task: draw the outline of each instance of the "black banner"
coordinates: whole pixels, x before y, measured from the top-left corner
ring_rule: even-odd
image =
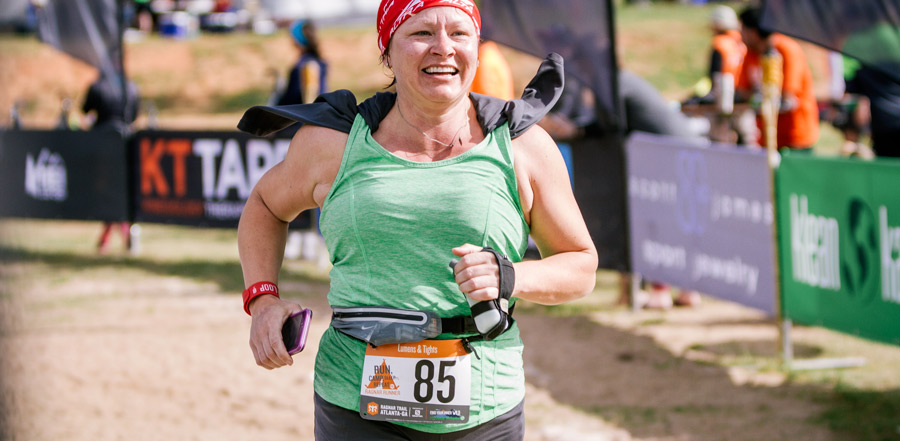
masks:
[[[761,27],[815,43],[832,50],[841,52],[858,60],[863,64],[890,76],[896,82],[900,82],[900,0],[764,0]]]
[[[536,56],[542,58],[552,51],[564,57],[566,74],[573,77],[589,87],[597,98],[597,121],[609,129],[618,125],[618,105],[616,79],[617,64],[615,54],[612,0],[484,0],[481,4],[481,14],[483,22],[483,37]]]
[[[628,248],[628,223],[627,212],[624,138],[610,135],[602,138],[586,138],[571,143],[573,159],[573,184],[575,196],[598,252],[598,267],[626,272],[630,271]]]
[[[79,219],[121,221],[129,219],[127,158],[124,140],[118,132],[110,131],[79,132],[75,131],[14,131],[0,131],[0,216],[57,219]]]
[[[121,36],[123,29],[120,19],[119,0],[48,0],[43,2],[37,2],[36,13],[38,20],[38,35],[42,41],[98,69],[105,78],[114,79],[122,76],[122,41]]]
[[[233,228],[237,226],[245,202],[255,184],[266,171],[285,158],[291,139],[266,139],[254,137],[240,132],[182,132],[142,131],[134,135],[131,143],[135,181],[134,186],[135,221],[200,226]],[[309,228],[310,217],[307,211],[290,224],[294,228]]]

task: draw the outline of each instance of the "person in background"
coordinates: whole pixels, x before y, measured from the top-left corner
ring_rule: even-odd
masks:
[[[312,102],[320,95],[328,91],[328,64],[321,56],[318,36],[314,22],[303,20],[297,20],[290,26],[290,34],[293,42],[299,53],[299,58],[288,74],[286,86],[276,103],[278,105],[307,104]],[[318,210],[314,212],[305,213],[301,216],[309,216],[311,227],[310,231],[291,231],[287,244],[286,253],[287,258],[303,258],[307,260],[319,260],[323,255],[321,248],[321,238],[317,230]],[[297,130],[296,126],[287,129],[279,133],[278,137],[291,137]]]
[[[23,128],[23,125],[21,115],[21,109],[23,108],[24,104],[22,100],[15,100],[11,106],[10,111],[10,121],[9,128],[15,130],[19,130]]]
[[[881,72],[870,67],[858,64],[857,69],[850,74],[847,83],[846,92],[864,98],[859,100],[861,106],[864,106],[863,114],[869,118],[864,118],[869,125],[872,149],[876,157],[900,157],[900,83]]]
[[[297,121],[305,122],[293,139],[286,158],[260,178],[246,204],[238,228],[238,243],[245,282],[244,308],[251,315],[250,344],[257,364],[270,370],[292,364],[281,338],[282,324],[301,306],[277,297],[277,282],[288,221],[304,210],[322,207],[321,226],[333,263],[328,301],[333,310],[332,322],[318,345],[314,380],[315,434],[316,440],[522,440],[524,436],[524,366],[518,326],[510,314],[517,301],[559,305],[591,293],[596,281],[597,254],[569,183],[563,160],[551,138],[536,123],[556,100],[563,83],[562,60],[556,53],[547,57],[521,99],[511,102],[469,92],[477,64],[481,19],[472,0],[382,0],[377,15],[378,41],[385,67],[392,70],[396,93],[380,93],[360,104],[348,90],[323,95],[320,102],[304,106],[256,107],[248,110],[238,127],[261,136]],[[482,328],[471,318],[474,311],[492,305],[505,312],[491,329]],[[442,328],[419,328],[419,319],[398,323],[396,314],[420,317],[434,314]],[[544,255],[542,260],[522,261],[529,233]],[[413,419],[422,402],[433,403],[430,422]],[[372,327],[401,326],[410,333],[373,334]],[[380,355],[391,348],[413,350],[387,361]],[[395,409],[409,409],[408,415],[390,415]]]
[[[321,55],[315,24],[311,21],[297,20],[290,26],[290,34],[299,54],[299,58],[288,73],[288,79],[286,87],[276,104],[279,105],[304,104],[313,102],[316,97],[328,90],[327,78],[328,74],[328,65]]]
[[[156,17],[152,8],[151,0],[133,0],[134,4],[135,21],[139,30],[147,34],[151,33],[155,27]]]
[[[800,45],[795,41],[779,33],[773,33],[760,28],[760,9],[752,6],[743,10],[739,17],[742,24],[741,36],[748,49],[736,90],[744,98],[755,102],[762,90],[762,58],[771,51],[777,52],[782,60],[782,77],[781,102],[777,119],[777,147],[807,152],[811,152],[813,147],[819,136],[819,124],[818,105],[814,93],[812,74],[805,55]],[[761,114],[757,116],[757,125],[764,140],[765,134]]]
[[[72,112],[72,100],[68,98],[64,98],[61,104],[60,113],[57,120],[56,129],[59,130],[80,130],[80,118]]]
[[[512,100],[515,96],[512,71],[506,59],[500,50],[499,45],[492,41],[485,41],[480,44],[479,50],[478,67],[471,88],[472,92],[499,98],[507,101]]]
[[[710,16],[710,26],[713,32],[712,47],[709,68],[709,78],[714,80],[718,76],[729,76],[732,81],[736,81],[740,74],[744,59],[747,52],[747,48],[742,39],[740,31],[740,25],[736,14],[732,8],[724,5],[715,6]]]
[[[639,131],[656,134],[680,137],[695,137],[698,135],[690,130],[691,125],[685,115],[672,107],[661,94],[658,89],[641,76],[628,70],[620,69],[618,77],[619,91],[623,109],[626,132]]]
[[[136,119],[140,108],[140,100],[138,87],[133,81],[125,80],[125,87],[123,88],[121,75],[110,78],[106,74],[101,74],[89,87],[82,106],[83,119],[82,124],[86,129],[97,130],[113,130],[125,135],[129,134],[132,129],[132,125]],[[123,89],[126,95],[123,99]]]
[[[709,137],[712,141],[734,143],[746,143],[746,122],[749,116],[749,126],[754,125],[752,112],[734,112],[734,85],[740,75],[744,58],[747,50],[741,38],[739,21],[733,9],[725,5],[715,6],[710,15],[709,24],[713,34],[711,45],[709,65],[707,75],[694,86],[695,94],[682,103],[682,107],[686,112],[700,114],[710,121]],[[755,131],[754,127],[749,130],[751,135]]]
[[[829,52],[828,56],[829,76],[829,101],[824,105],[820,104],[820,121],[827,121],[842,133],[844,140],[840,150],[842,156],[871,159],[875,156],[871,148],[863,142],[863,138],[869,137],[869,128],[870,122],[868,97],[847,91],[847,86],[851,82],[860,66],[856,60],[836,52]]]
[[[747,48],[742,39],[737,14],[730,6],[721,5],[714,8],[710,17],[710,25],[714,34],[712,44],[709,67],[709,77],[712,83],[709,102],[717,104],[716,114],[712,121],[709,138],[715,141],[742,144],[753,143],[749,140],[756,138],[756,130],[753,123],[753,111],[734,109],[734,87],[740,77]]]
[[[84,116],[83,126],[87,129],[115,131],[123,136],[130,134],[140,108],[139,91],[136,84],[119,76],[109,77],[101,73],[96,80],[89,86],[82,108]],[[113,230],[117,230],[122,234],[124,247],[129,250],[132,244],[130,231],[131,225],[127,222],[104,222],[97,244],[97,252],[104,255],[108,250],[109,238]],[[125,96],[123,98],[123,80]]]

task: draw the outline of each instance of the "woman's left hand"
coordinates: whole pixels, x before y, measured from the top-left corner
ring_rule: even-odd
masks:
[[[452,250],[453,254],[461,258],[454,268],[455,279],[461,291],[473,300],[478,301],[498,299],[500,279],[499,265],[492,253],[488,252],[482,252],[482,247],[470,244],[465,244]]]

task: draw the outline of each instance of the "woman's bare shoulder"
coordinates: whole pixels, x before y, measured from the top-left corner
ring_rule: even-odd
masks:
[[[530,170],[534,167],[540,168],[545,165],[547,160],[560,155],[558,148],[555,142],[543,128],[535,124],[525,132],[511,141],[517,166],[522,165]]]
[[[349,136],[347,133],[325,127],[307,124],[301,127],[294,136],[291,142],[286,159],[293,165],[320,167],[328,167],[333,163],[340,164],[345,146]]]

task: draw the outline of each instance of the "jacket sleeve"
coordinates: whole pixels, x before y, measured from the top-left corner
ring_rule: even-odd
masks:
[[[355,96],[349,90],[339,90],[321,95],[311,104],[300,104],[280,106],[254,106],[246,111],[237,126],[239,130],[258,136],[265,136],[283,129],[295,123],[319,125],[349,134],[358,110]]]
[[[380,122],[390,110],[396,98],[394,93],[379,93],[357,106],[355,97],[349,90],[340,90],[319,96],[314,103],[282,106],[254,106],[247,110],[238,125],[239,130],[258,136],[265,136],[283,129],[297,122],[317,125],[348,133],[357,114],[362,114],[374,134]],[[507,101],[475,93],[471,94],[479,122],[485,135],[508,121],[511,137],[516,138],[542,119],[552,108],[561,96],[564,85],[563,58],[552,52],[541,64],[535,76],[526,87],[521,98]]]
[[[563,59],[559,54],[551,53],[544,60],[533,78],[526,87],[521,98],[508,101],[473,93],[471,95],[475,104],[477,114],[485,135],[508,121],[511,137],[515,138],[524,133],[544,117],[554,106],[562,94],[564,86],[564,65]]]

